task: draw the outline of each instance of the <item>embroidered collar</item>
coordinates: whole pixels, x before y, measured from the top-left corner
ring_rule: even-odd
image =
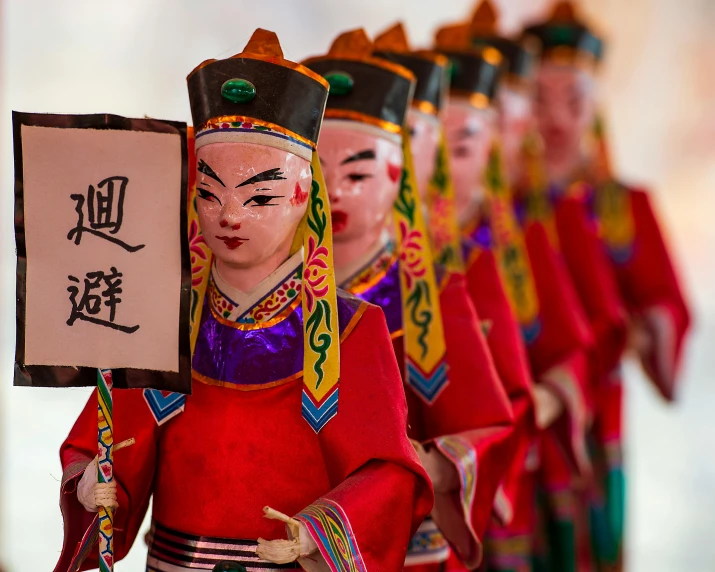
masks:
[[[240,292],[228,284],[221,276],[216,266],[212,267],[208,290],[209,305],[212,313],[219,322],[241,329],[254,329],[269,326],[283,320],[299,305],[302,285],[303,254],[301,250],[288,259],[264,280],[247,293]]]
[[[397,260],[397,254],[394,243],[385,232],[376,246],[355,262],[337,273],[339,278],[338,282],[342,288],[355,295],[359,295],[378,283],[387,273]]]

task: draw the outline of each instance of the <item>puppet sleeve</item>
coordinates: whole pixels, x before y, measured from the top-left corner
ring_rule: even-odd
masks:
[[[630,194],[635,230],[634,244],[629,258],[623,261],[614,263],[617,278],[629,311],[633,317],[642,321],[650,338],[640,356],[646,372],[660,393],[669,401],[675,397],[676,380],[685,338],[691,323],[690,312],[671,255],[648,194],[641,190],[631,190]]]
[[[595,349],[591,363],[591,384],[595,390],[612,372],[619,365],[627,340],[627,318],[615,277],[601,242],[595,222],[589,216],[584,197],[564,197],[558,203],[555,210],[555,218],[559,242],[559,246],[578,296],[592,329],[595,345]]]
[[[540,330],[538,335],[527,347],[533,374],[537,382],[544,384],[558,394],[568,413],[547,430],[554,433],[576,473],[583,476],[591,473],[586,447],[586,431],[592,411],[593,399],[589,384],[588,354],[594,349],[590,326],[563,261],[550,242],[545,227],[540,222],[533,222],[526,227],[525,238],[539,303]]]
[[[113,473],[117,486],[118,507],[114,515],[114,541],[115,562],[124,558],[133,544],[147,510],[151,494],[156,458],[156,446],[159,428],[141,389],[115,390],[113,397],[114,431],[114,444],[134,437],[135,444],[115,452]],[[64,539],[62,551],[54,572],[70,572],[98,568],[98,554],[97,550],[98,520],[97,514],[86,511],[77,498],[76,489],[85,469],[97,453],[97,395],[95,389],[61,448],[60,457],[63,469],[60,497],[60,502],[64,523]]]
[[[405,395],[384,317],[378,308],[369,306],[358,324],[341,346],[340,404],[337,416],[318,434],[332,489],[294,517],[303,522],[331,571],[401,570],[408,544],[419,524],[432,509],[433,495],[431,485],[407,436],[407,413]]]
[[[486,338],[499,376],[508,395],[514,417],[514,432],[517,442],[512,461],[497,493],[495,505],[495,514],[503,524],[509,523],[513,510],[513,504],[519,496],[518,488],[526,457],[536,437],[531,377],[528,358],[519,327],[509,302],[498,272],[495,259],[491,251],[483,250],[471,261],[466,274],[468,291],[479,318],[484,321],[487,332]]]
[[[435,506],[432,515],[440,530],[467,565],[476,566],[481,559],[483,538],[491,513],[496,492],[515,454],[519,436],[514,431],[514,420],[508,396],[495,369],[478,317],[469,298],[464,277],[451,273],[445,280],[440,296],[449,370],[449,383],[431,404],[421,400],[411,389],[407,389],[411,419],[417,409],[419,417],[419,427],[414,427],[416,434],[426,447],[435,446],[453,466],[459,478],[459,488],[455,491],[435,494]]]

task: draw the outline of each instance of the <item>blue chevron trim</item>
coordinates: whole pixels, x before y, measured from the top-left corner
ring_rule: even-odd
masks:
[[[304,389],[302,396],[302,413],[303,417],[313,429],[318,434],[328,421],[337,414],[338,406],[338,387],[336,387],[333,393],[325,399],[321,405],[318,407]]]
[[[426,403],[432,404],[448,383],[448,377],[447,375],[448,367],[445,361],[441,362],[428,377],[424,374],[420,368],[416,366],[410,361],[407,362],[407,379],[408,383]]]
[[[528,324],[520,324],[523,339],[528,346],[535,342],[541,332],[541,322],[538,316],[532,321]]]
[[[150,410],[158,425],[161,425],[180,413],[184,411],[186,396],[179,393],[168,392],[152,389],[144,389],[143,394],[144,398],[148,405]]]

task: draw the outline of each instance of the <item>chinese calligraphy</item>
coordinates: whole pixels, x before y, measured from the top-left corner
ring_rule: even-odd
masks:
[[[80,287],[74,284],[80,284],[80,279],[69,274],[68,279],[73,283],[66,289],[70,294],[70,300],[72,304],[71,312],[67,324],[72,327],[76,320],[86,321],[126,333],[133,333],[139,329],[139,325],[127,326],[115,323],[116,306],[122,302],[118,295],[122,293],[122,273],[118,272],[116,268],[112,266],[109,274],[102,271],[88,272],[83,281],[83,291],[79,300],[76,300],[80,294]],[[107,307],[108,311],[102,312],[103,306]],[[107,288],[99,292],[103,286]]]
[[[77,224],[67,235],[67,240],[73,240],[79,246],[84,232],[90,233],[120,246],[130,253],[143,249],[145,245],[131,246],[114,236],[121,228],[123,217],[123,207],[128,178],[121,176],[113,176],[105,179],[98,183],[96,189],[90,183],[86,197],[81,194],[70,194],[71,199],[76,201],[75,209],[78,216]],[[87,217],[89,225],[85,227],[85,203],[87,207]]]

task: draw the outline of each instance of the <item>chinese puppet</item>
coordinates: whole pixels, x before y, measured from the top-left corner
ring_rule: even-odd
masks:
[[[90,551],[97,538],[96,505],[117,506],[114,518],[116,558],[121,559],[133,544],[150,500],[153,504],[147,571],[174,571],[202,569],[259,571],[293,569],[322,570],[400,570],[412,535],[432,507],[432,490],[407,434],[407,403],[382,310],[335,288],[332,266],[331,216],[315,150],[329,86],[326,78],[284,58],[275,34],[257,29],[243,52],[229,59],[204,61],[187,78],[195,135],[195,157],[192,163],[195,191],[188,209],[193,271],[192,310],[193,394],[177,400],[160,392],[135,390],[117,391],[114,404],[116,442],[131,438],[135,443],[115,453],[115,487],[96,486],[92,459],[96,448],[96,397],[91,398],[62,447],[61,503],[65,524],[65,544],[56,570],[62,572],[97,567]]]
[[[426,77],[420,80],[420,71],[426,67],[425,59],[440,58],[447,67],[449,61],[442,55],[426,52],[408,52],[408,46],[404,31],[398,24],[376,39],[376,47],[392,50],[389,56],[411,67],[418,78],[416,101],[408,115],[412,148],[415,159],[418,185],[428,219],[434,255],[439,264],[443,264],[452,274],[459,275],[460,281],[464,281],[464,264],[462,257],[461,235],[454,202],[454,191],[451,176],[443,123],[444,106],[449,85],[449,76],[441,73],[439,84],[434,79],[429,84]],[[517,467],[521,470],[534,436],[534,418],[530,376],[516,369],[510,371],[505,368],[508,349],[494,343],[492,336],[493,323],[485,320],[484,325],[494,353],[500,361],[499,365],[506,374],[501,379],[509,397],[514,415],[516,453],[510,465],[510,472],[503,480],[498,490],[493,509],[501,520],[508,521],[512,519],[515,509],[514,505],[520,503],[517,497],[518,472],[513,471]],[[503,297],[503,309],[509,314],[508,305]],[[424,92],[431,84],[434,96]],[[518,348],[518,336],[514,335],[513,339]],[[503,329],[498,325],[497,332],[503,334]],[[423,95],[418,97],[422,85]]]
[[[619,182],[611,172],[602,124],[597,115],[594,89],[596,68],[602,57],[603,43],[596,33],[580,19],[569,2],[559,2],[549,19],[526,29],[523,33],[540,41],[542,51],[535,96],[535,111],[538,127],[544,142],[544,156],[550,194],[556,209],[562,248],[594,328],[599,349],[600,377],[593,432],[594,463],[597,472],[591,507],[592,538],[597,562],[603,567],[621,567],[624,491],[621,438],[622,392],[618,362],[628,334],[630,344],[656,388],[668,401],[674,398],[678,366],[690,320],[688,307],[649,196],[645,191]],[[593,242],[586,234],[594,235],[602,251],[598,260],[588,252]],[[616,307],[627,312],[627,321],[617,322]],[[582,203],[579,212],[569,201]],[[608,280],[596,277],[599,272],[604,276],[610,272]]]
[[[506,371],[514,371],[513,355],[523,355],[525,373],[534,380],[536,422],[542,434],[523,443],[522,453],[504,485],[512,502],[510,515],[495,520],[488,534],[487,566],[494,569],[528,568],[534,551],[535,527],[534,497],[537,461],[541,459],[540,479],[545,480],[551,495],[567,505],[573,493],[571,483],[587,476],[590,470],[585,444],[588,404],[587,369],[591,335],[565,265],[549,242],[546,225],[540,224],[523,230],[515,217],[510,185],[505,173],[500,142],[500,113],[495,104],[503,89],[516,90],[529,70],[529,53],[521,44],[495,36],[493,9],[488,4],[479,8],[472,23],[441,27],[436,36],[437,49],[455,62],[446,117],[447,140],[460,215],[468,283],[479,313],[493,320],[498,335],[492,348],[497,362]],[[504,356],[505,347],[516,348]],[[507,138],[507,149],[513,145]]]
[[[441,105],[441,87],[445,71],[443,59],[429,54],[387,53],[390,42],[383,37],[378,52],[361,29],[339,35],[326,56],[309,59],[306,65],[326,78],[331,86],[319,148],[333,213],[336,274],[339,282],[347,291],[381,306],[386,315],[395,353],[402,368],[408,405],[409,433],[435,488],[435,508],[411,542],[405,565],[410,570],[437,570],[449,555],[448,543],[471,568],[478,566],[482,556],[482,540],[498,485],[512,457],[515,445],[509,401],[494,368],[476,313],[468,297],[462,276],[433,263],[420,198],[415,180],[406,122],[416,88],[415,107],[435,114]],[[426,157],[434,164],[434,152]],[[430,168],[420,170],[430,176]]]

